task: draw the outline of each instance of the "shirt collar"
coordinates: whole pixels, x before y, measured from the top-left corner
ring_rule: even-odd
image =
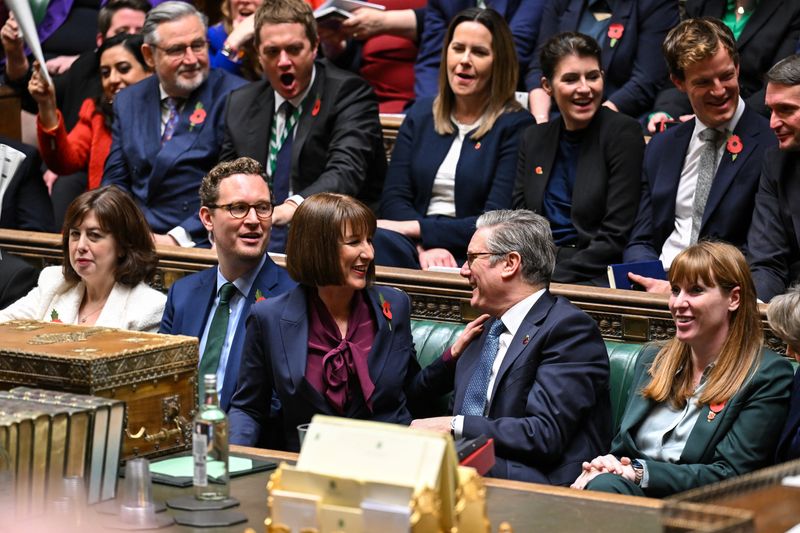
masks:
[[[310,81],[305,90],[296,97],[289,100],[294,108],[298,108],[311,90],[315,80],[316,70],[315,64],[312,69],[312,73]],[[286,100],[285,98],[276,91],[274,91],[275,96],[274,111],[276,115],[280,107]]]
[[[543,288],[537,291],[516,303],[503,314],[500,318],[507,330],[514,336],[519,328],[522,322],[535,304],[544,293],[546,289]]]
[[[231,281],[237,289],[241,295],[248,295],[252,287],[266,260],[266,252],[262,257],[257,267],[253,269],[246,274],[236,279]],[[222,286],[229,281],[222,274],[218,267],[217,269],[217,285],[216,289],[218,294]]]

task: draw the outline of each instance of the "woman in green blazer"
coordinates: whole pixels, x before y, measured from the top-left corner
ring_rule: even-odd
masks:
[[[676,327],[676,337],[661,347],[650,346],[640,354],[629,399],[609,455],[599,457],[583,464],[583,472],[572,486],[576,488],[652,497],[663,497],[746,473],[770,464],[787,412],[793,374],[789,362],[770,351],[762,349],[763,336],[752,279],[744,257],[735,247],[723,243],[701,242],[686,249],[676,257],[668,273],[672,288],[669,305]]]

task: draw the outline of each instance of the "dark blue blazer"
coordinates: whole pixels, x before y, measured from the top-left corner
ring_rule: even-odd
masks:
[[[455,187],[455,217],[426,216],[432,193],[433,182],[437,171],[448,152],[456,135],[438,135],[433,126],[432,99],[421,99],[409,110],[399,132],[390,163],[381,201],[381,218],[393,220],[418,220],[421,227],[421,241],[424,248],[446,248],[457,257],[465,255],[467,245],[474,231],[476,218],[486,211],[510,208],[515,176],[520,133],[534,121],[528,112],[521,110],[501,115],[487,134],[477,142],[467,136],[464,141],[456,168]]]
[[[494,439],[496,462],[489,476],[530,482],[560,485],[570,485],[580,475],[582,462],[607,452],[612,438],[612,422],[609,391],[609,364],[605,345],[595,321],[564,298],[554,296],[547,290],[531,309],[511,342],[497,374],[487,416],[464,416],[463,437],[470,438],[485,435]],[[422,371],[422,388],[426,393],[455,388],[454,414],[460,414],[466,389],[478,361],[488,332],[487,327],[482,336],[468,347],[457,361],[454,372],[440,358]]]
[[[744,113],[733,132],[741,138],[743,149],[734,162],[730,153],[725,152],[719,165],[709,193],[699,236],[728,242],[744,250],[750,224],[765,149],[776,144],[776,139],[769,127],[768,121],[746,106]],[[623,259],[627,262],[654,260],[659,258],[663,244],[674,229],[675,204],[681,173],[695,123],[694,119],[654,136],[646,148],[641,186],[642,190],[639,209],[629,243],[624,252]]]
[[[800,153],[780,151],[773,147],[764,154],[764,165],[756,196],[751,228],[748,237],[748,260],[759,299],[765,302],[770,301],[774,296],[785,292],[786,288],[800,280],[800,190]]]
[[[424,30],[421,34],[418,54],[415,66],[415,94],[417,98],[436,96],[438,89],[438,78],[443,44],[450,21],[462,10],[476,6],[475,0],[429,0],[425,11]],[[534,45],[537,41],[541,17],[546,1],[542,0],[486,0],[486,6],[495,10],[507,21],[513,36],[519,63],[521,67],[528,64],[534,52]]]
[[[635,117],[650,110],[658,90],[665,84],[668,78],[668,70],[661,51],[661,46],[667,34],[679,21],[678,3],[673,0],[614,0],[614,11],[609,24],[623,24],[623,34],[614,47],[610,47],[610,39],[606,38],[602,48],[602,65],[605,75],[605,85],[604,98],[613,102],[621,112]],[[540,88],[542,73],[538,51],[545,42],[557,33],[578,30],[585,0],[551,0],[545,7],[536,45],[537,53],[532,54],[525,77],[526,89]]]
[[[308,347],[308,306],[307,291],[315,289],[299,286],[289,292],[255,306],[249,318],[238,387],[231,402],[230,417],[230,443],[255,447],[272,436],[264,435],[262,429],[267,426],[271,398],[275,391],[281,403],[283,428],[283,448],[292,451],[300,450],[296,425],[308,423],[315,414],[340,416],[328,403],[322,394],[312,387],[305,378]],[[419,372],[410,329],[410,306],[407,294],[388,287],[374,287],[366,290],[365,296],[371,307],[378,326],[372,348],[368,356],[368,364],[375,389],[372,398],[373,409],[371,413],[360,394],[354,398],[344,417],[403,424],[409,424],[412,418],[407,400],[421,400],[422,396],[415,392],[415,379]],[[391,324],[380,310],[379,293],[390,304],[392,315]]]
[[[180,279],[171,286],[159,331],[161,333],[187,335],[201,339],[216,295],[217,266],[190,275]],[[246,298],[229,353],[220,400],[220,404],[223,410],[228,411],[231,397],[236,388],[239,371],[242,349],[245,337],[246,320],[258,289],[268,299],[279,295],[295,287],[295,283],[284,269],[276,265],[268,255]]]
[[[223,112],[227,93],[247,82],[220,70],[211,70],[207,81],[188,98],[183,108],[172,139],[161,147],[161,109],[158,77],[152,76],[120,92],[115,99],[111,150],[104,168],[103,185],[114,184],[131,193],[144,214],[153,232],[163,234],[177,226],[185,228],[197,243],[207,243],[207,234],[198,217],[199,203],[198,189],[202,177],[217,163],[223,136]],[[207,112],[204,121],[193,126],[189,119],[199,105]]]

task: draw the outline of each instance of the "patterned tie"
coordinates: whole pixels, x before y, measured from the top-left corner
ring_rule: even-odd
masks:
[[[487,400],[488,387],[491,375],[492,368],[499,349],[499,338],[505,327],[501,320],[497,319],[491,325],[481,353],[480,358],[466,389],[462,407],[460,414],[465,415],[483,416]]]
[[[698,168],[698,175],[695,193],[693,203],[692,228],[690,241],[691,245],[697,242],[705,208],[711,186],[716,172],[717,160],[717,147],[722,134],[721,132],[715,129],[707,128],[699,133],[699,137],[704,143],[701,153]]]
[[[172,138],[179,119],[179,115],[178,111],[179,103],[178,99],[171,97],[167,97],[165,101],[168,111],[168,116],[161,139],[161,144],[162,146]]]
[[[203,376],[207,374],[216,374],[218,369],[221,352],[227,334],[230,311],[229,303],[237,289],[232,283],[226,282],[220,289],[220,295],[218,304],[210,325],[205,347],[199,367],[198,378],[200,396],[201,402],[203,397]]]
[[[278,136],[277,127],[277,116],[273,118],[271,128],[268,158],[268,167],[269,175],[273,176],[276,168],[278,157],[278,153],[295,125],[302,111],[302,105],[295,109],[289,101],[285,101],[280,107],[278,113],[282,113],[285,119],[282,132]]]

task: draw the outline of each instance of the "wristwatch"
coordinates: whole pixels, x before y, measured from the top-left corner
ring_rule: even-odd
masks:
[[[640,485],[643,477],[644,467],[642,463],[638,459],[634,459],[631,463],[631,467],[633,468],[635,476],[634,483],[638,486]]]

